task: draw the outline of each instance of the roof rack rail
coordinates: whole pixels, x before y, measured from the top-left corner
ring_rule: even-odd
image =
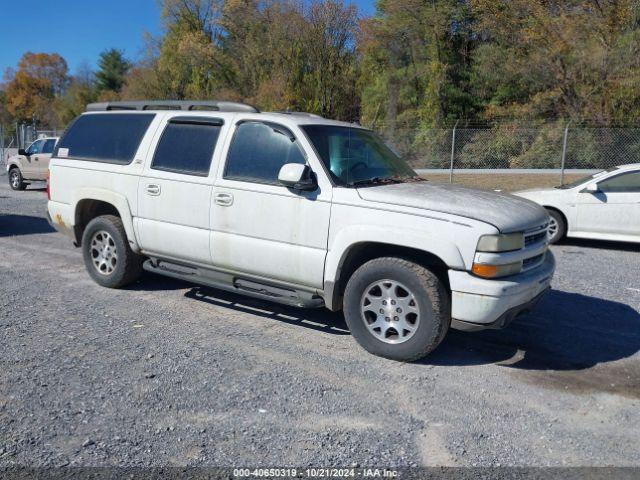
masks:
[[[325,118],[320,115],[312,113],[306,112],[284,110],[280,111],[268,112],[269,113],[283,114],[299,116],[304,116],[318,118]]]
[[[237,102],[223,101],[201,101],[179,100],[161,100],[157,101],[128,101],[106,102],[92,103],[87,105],[86,112],[122,110],[177,110],[192,111],[196,110],[230,112],[236,112],[259,113],[258,109],[251,105]]]

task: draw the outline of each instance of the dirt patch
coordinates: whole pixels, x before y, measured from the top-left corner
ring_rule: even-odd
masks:
[[[590,394],[605,393],[635,399],[640,399],[640,366],[636,364],[627,363],[601,364],[587,370],[550,371],[512,370],[511,374],[522,381],[549,389],[564,391],[576,394]]]

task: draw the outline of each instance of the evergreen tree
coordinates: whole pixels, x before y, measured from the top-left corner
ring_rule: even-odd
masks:
[[[95,75],[96,84],[98,91],[102,92],[106,91],[119,92],[124,84],[125,77],[131,67],[130,63],[126,60],[122,51],[115,49],[110,49],[101,53],[98,63],[99,68]]]

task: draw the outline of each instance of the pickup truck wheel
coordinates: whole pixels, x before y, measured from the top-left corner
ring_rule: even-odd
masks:
[[[359,344],[369,352],[379,356],[402,361],[414,361],[427,355],[439,345],[448,330],[450,323],[450,299],[445,287],[433,272],[417,264],[404,259],[392,257],[385,257],[369,261],[356,270],[348,282],[344,296],[344,309],[345,319],[353,336]]]
[[[104,215],[91,220],[84,231],[82,239],[82,249],[86,269],[95,282],[107,288],[121,288],[131,283],[139,278],[142,272],[142,257],[134,253],[129,246],[124,227],[120,218],[112,215]]]
[[[26,188],[23,177],[20,171],[16,166],[9,171],[9,183],[12,190],[25,190]]]
[[[548,235],[549,243],[554,244],[558,243],[559,241],[563,239],[566,233],[566,223],[563,216],[558,211],[549,209],[547,211],[550,216],[550,221],[548,229]]]

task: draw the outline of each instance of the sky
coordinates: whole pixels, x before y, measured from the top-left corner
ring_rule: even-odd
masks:
[[[158,0],[0,0],[0,10],[2,18],[0,22],[0,80],[4,71],[9,67],[15,68],[21,56],[28,51],[40,53],[59,53],[67,61],[70,73],[75,74],[80,66],[87,62],[94,69],[99,53],[109,48],[116,48],[124,51],[127,59],[136,60],[142,55],[144,48],[144,32],[157,36],[161,30]],[[372,14],[375,8],[375,0],[352,0],[362,15]]]

